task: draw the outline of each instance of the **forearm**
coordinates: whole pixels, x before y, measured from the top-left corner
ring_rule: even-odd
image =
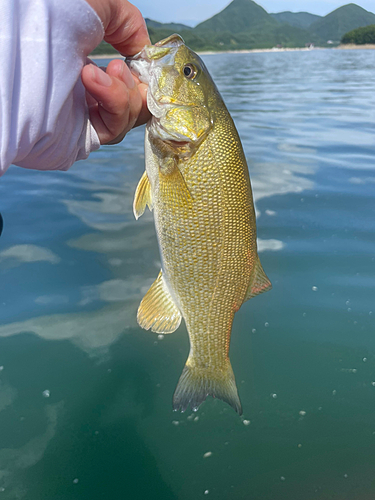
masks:
[[[87,56],[100,41],[104,34],[102,25],[97,15],[84,0],[0,0],[3,21],[0,36],[0,52],[2,60],[0,78],[0,175],[13,163],[24,167],[44,170],[67,169],[75,160],[85,158],[91,150],[98,147],[99,143],[95,133],[89,123],[84,88],[79,77]]]

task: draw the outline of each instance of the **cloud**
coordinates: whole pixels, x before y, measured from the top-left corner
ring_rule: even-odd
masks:
[[[134,275],[125,280],[117,279],[106,281],[98,285],[83,287],[82,292],[83,298],[80,304],[85,305],[96,300],[107,302],[139,301],[141,296],[145,294],[151,285],[152,283],[144,278],[143,276],[138,276]]]
[[[49,249],[42,247],[30,244],[26,244],[22,245],[16,245],[9,248],[0,252],[0,262],[7,260],[11,261],[13,265],[18,265],[24,263],[36,262],[43,261],[53,264],[59,263],[61,259]]]
[[[29,319],[24,321],[11,323],[0,326],[0,337],[7,337],[23,333],[33,333],[46,340],[69,340],[86,352],[91,355],[98,355],[107,352],[109,346],[118,339],[125,329],[136,325],[136,316],[137,304],[134,302],[126,304],[122,303],[104,307],[93,312],[80,312],[76,313],[47,315]]]
[[[269,250],[272,251],[277,251],[282,250],[285,246],[285,245],[282,241],[274,239],[265,240],[261,239],[258,239],[257,242],[258,248],[258,252],[261,252]]]
[[[77,239],[68,241],[68,245],[74,248],[106,254],[110,254],[119,252],[122,253],[128,251],[134,252],[134,251],[143,249],[156,244],[154,225],[151,221],[148,223],[143,220],[138,226],[136,234],[124,234],[123,232],[115,233],[110,233],[104,236],[99,233],[95,233],[87,234]]]
[[[134,193],[137,185],[131,187],[127,186],[122,186],[120,190],[109,193],[107,192],[100,192],[93,194],[94,200],[62,200],[72,215],[76,216],[86,225],[99,231],[120,231],[128,226],[136,223],[133,213],[132,206]]]
[[[314,174],[315,170],[310,165],[296,164],[264,163],[257,163],[255,164],[250,164],[251,174],[251,179],[255,202],[259,201],[260,199],[280,194],[295,193],[299,193],[305,190],[311,190],[314,186],[314,181],[305,176]]]
[[[375,182],[375,177],[368,177],[360,178],[356,177],[351,177],[348,181],[352,184],[361,185],[370,184],[374,184]]]
[[[34,301],[36,304],[41,305],[54,305],[67,304],[69,301],[69,297],[64,295],[52,294],[50,295],[45,295],[37,297]]]

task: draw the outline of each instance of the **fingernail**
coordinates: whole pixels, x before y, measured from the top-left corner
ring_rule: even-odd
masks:
[[[112,81],[111,77],[102,70],[96,66],[90,64],[91,68],[92,75],[94,80],[95,81],[100,85],[107,87],[111,86],[112,82]]]
[[[132,89],[135,85],[135,81],[130,70],[126,64],[124,62],[124,66],[122,74],[122,79],[129,89]]]

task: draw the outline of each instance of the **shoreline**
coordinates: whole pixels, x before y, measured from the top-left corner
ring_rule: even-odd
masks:
[[[362,49],[367,50],[374,50],[375,48],[375,44],[365,44],[361,45],[353,44],[347,44],[343,45],[340,45],[334,48],[337,48],[335,49],[354,50]]]
[[[311,48],[307,47],[287,48],[278,48],[252,49],[248,49],[228,51],[207,51],[197,52],[197,54],[202,55],[225,54],[234,54],[259,53],[276,52],[274,53],[282,52],[303,51],[326,50],[375,50],[375,44],[356,45],[354,44],[346,44],[344,45],[340,45],[336,47],[317,47]],[[90,55],[89,57],[92,59],[106,59],[123,58],[122,54],[102,54],[100,55]]]
[[[316,47],[313,49],[306,47],[300,47],[298,48],[276,48],[254,49],[246,49],[229,51],[201,51],[195,52],[199,55],[227,54],[253,53],[272,52],[302,51],[309,51],[319,49],[325,49],[320,47]],[[101,55],[90,55],[89,57],[92,59],[105,59],[122,58],[123,56],[119,54],[105,54]]]

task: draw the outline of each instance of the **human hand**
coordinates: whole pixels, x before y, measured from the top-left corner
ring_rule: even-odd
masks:
[[[90,63],[82,69],[82,80],[87,92],[87,99],[91,121],[99,137],[101,144],[114,144],[120,142],[130,129],[147,121],[151,116],[147,108],[146,98],[147,86],[137,79],[122,60],[112,60],[105,71]],[[86,0],[97,13],[102,21],[105,32],[104,39],[125,56],[131,56],[140,51],[145,45],[150,44],[146,26],[141,14],[137,8],[126,0]]]

